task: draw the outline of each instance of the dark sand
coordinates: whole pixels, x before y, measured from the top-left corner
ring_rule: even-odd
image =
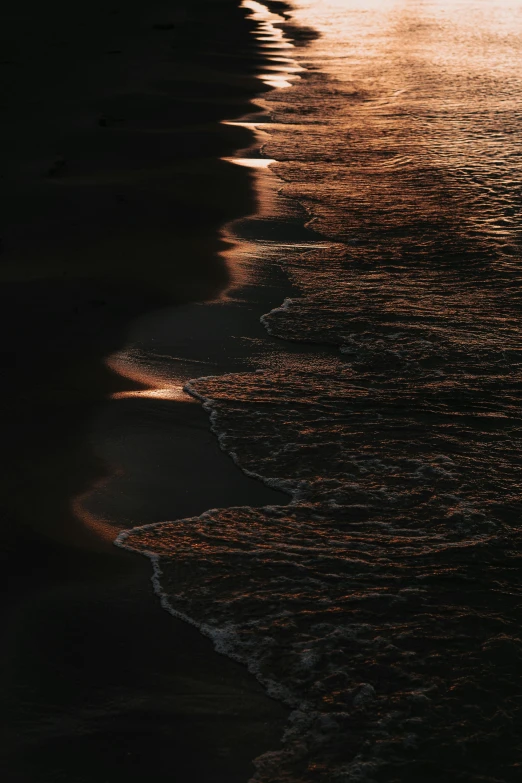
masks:
[[[108,394],[134,385],[107,370],[102,360],[122,344],[132,319],[155,308],[212,298],[227,286],[230,274],[218,252],[224,247],[217,230],[227,221],[252,212],[255,207],[249,172],[218,160],[251,141],[245,129],[219,126],[219,120],[242,116],[260,85],[253,75],[261,60],[248,37],[250,24],[233,0],[105,3],[32,2],[0,11],[2,106],[6,120],[1,127],[3,204],[0,263],[0,366],[2,370],[2,573],[6,581],[2,605],[2,735],[0,769],[6,782],[112,783],[116,781],[245,781],[252,770],[250,759],[277,744],[285,713],[240,666],[217,654],[199,632],[163,613],[151,592],[149,562],[116,549],[73,513],[74,499],[112,471],[91,448],[92,421],[98,417],[116,421],[155,409],[134,400],[106,402]],[[153,509],[128,507],[129,522],[182,517],[219,505],[276,503],[280,496],[243,476],[219,450],[200,406],[161,402],[173,427],[171,462],[179,465],[179,480],[163,499],[159,482]]]

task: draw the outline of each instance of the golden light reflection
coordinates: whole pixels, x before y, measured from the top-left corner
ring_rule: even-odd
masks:
[[[119,525],[114,525],[100,518],[88,510],[84,505],[94,493],[98,487],[96,486],[90,488],[88,492],[74,498],[71,505],[71,509],[76,519],[80,521],[86,530],[94,536],[93,541],[97,544],[92,547],[98,549],[103,548],[103,544],[112,546],[115,539],[119,533],[123,531],[126,527]]]
[[[119,392],[112,395],[111,399],[143,398],[169,400],[174,400],[186,402],[194,402],[193,398],[186,394],[182,385],[162,388],[156,388],[134,391]]]
[[[266,84],[276,89],[284,89],[290,87],[292,83],[290,79],[282,76],[280,77],[273,76],[269,74],[261,74],[260,77],[264,82]]]
[[[92,484],[87,491],[77,495],[72,499],[71,506],[71,510],[75,518],[80,521],[88,535],[93,537],[90,542],[93,549],[98,550],[102,550],[108,545],[112,548],[113,543],[117,535],[125,529],[124,526],[112,524],[104,519],[89,511],[86,505],[91,497],[97,492],[101,490],[116,476],[121,472],[113,466],[111,475],[100,479]]]
[[[221,122],[224,125],[230,126],[241,127],[249,129],[257,133],[263,132],[259,130],[260,126],[266,124],[261,122],[246,121],[230,121],[226,120]]]
[[[273,159],[265,158],[258,158],[226,157],[222,160],[238,165],[250,168],[257,169],[264,169],[269,167],[272,163],[277,162]]]
[[[293,81],[300,78],[298,74],[304,70],[297,62],[291,59],[272,55],[272,52],[291,50],[295,48],[285,35],[283,30],[278,26],[286,21],[284,17],[271,11],[265,6],[253,0],[243,0],[242,7],[252,12],[249,18],[259,23],[255,38],[261,45],[267,57],[268,63],[264,68],[272,73],[263,72],[256,75],[266,85],[276,89],[285,89],[291,87]]]
[[[130,348],[116,353],[105,359],[108,367],[123,377],[140,384],[147,388],[117,392],[111,395],[111,399],[145,398],[178,401],[186,403],[195,403],[194,399],[184,391],[183,387],[191,373],[187,368],[181,377],[173,377],[173,357],[166,357],[164,362],[157,360],[153,362],[148,359],[135,350]],[[184,360],[179,360],[182,368]]]

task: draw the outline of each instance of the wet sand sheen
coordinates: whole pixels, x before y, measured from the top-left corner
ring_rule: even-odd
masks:
[[[150,593],[148,562],[111,547],[109,530],[136,522],[137,498],[119,496],[120,521],[84,510],[83,499],[93,485],[104,486],[107,470],[92,444],[92,421],[134,422],[138,431],[156,411],[150,399],[117,399],[120,394],[144,387],[105,368],[104,358],[121,347],[128,323],[138,315],[158,307],[214,297],[227,285],[230,275],[219,253],[226,246],[216,231],[221,224],[254,210],[249,173],[217,158],[229,156],[251,139],[248,129],[219,126],[219,120],[243,116],[251,96],[263,86],[254,74],[263,58],[248,42],[249,23],[233,2],[215,0],[173,10],[168,3],[130,4],[121,15],[95,3],[83,8],[84,30],[80,32],[60,3],[46,4],[46,13],[9,21],[12,41],[26,41],[13,63],[9,111],[3,142],[13,153],[4,182],[21,194],[9,200],[2,260],[4,454],[4,572],[7,582],[1,654],[4,715],[10,719],[2,741],[2,768],[10,781],[69,781],[170,779],[241,781],[248,777],[251,759],[277,742],[285,713],[240,666],[216,654],[201,634],[163,613]],[[279,496],[238,472],[210,436],[206,416],[196,405],[160,400],[160,415],[178,428],[167,467],[180,475],[163,498],[158,493],[141,521],[195,515],[214,505],[273,502]],[[109,528],[84,523],[100,518]],[[239,41],[238,54],[231,58],[230,51]]]
[[[272,93],[261,102],[270,106],[273,135],[262,151],[279,161],[271,169],[285,180],[277,199],[292,196],[302,201],[323,241],[270,247],[264,240],[257,243],[260,264],[284,263],[297,291],[262,318],[268,332],[282,339],[279,354],[266,361],[263,345],[254,344],[252,366],[224,376],[215,371],[191,383],[191,391],[205,404],[222,446],[244,470],[292,493],[292,505],[272,508],[217,508],[199,518],[132,529],[119,542],[149,556],[158,569],[158,594],[171,613],[189,618],[232,656],[248,665],[270,690],[294,707],[283,750],[258,759],[256,781],[305,780],[440,781],[519,781],[520,775],[520,593],[520,313],[518,204],[521,152],[517,133],[522,37],[516,3],[434,0],[417,3],[296,0],[295,18],[324,32],[302,52],[310,71],[289,93]],[[301,346],[301,356],[287,354],[288,341]],[[320,346],[340,347],[335,357]]]

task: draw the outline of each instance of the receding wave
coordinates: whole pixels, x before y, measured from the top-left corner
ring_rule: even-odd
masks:
[[[441,0],[409,5],[299,1],[295,19],[320,29],[322,38],[310,37],[299,52],[310,68],[290,90],[276,91],[265,100],[272,114],[271,136],[264,149],[282,183],[282,197],[300,201],[322,242],[278,245],[259,262],[282,264],[293,288],[289,298],[261,318],[269,334],[282,342],[269,361],[259,353],[259,371],[195,379],[185,389],[203,403],[221,445],[243,471],[288,494],[288,505],[213,509],[199,517],[135,529],[120,536],[119,544],[146,554],[154,561],[155,587],[166,609],[194,623],[214,640],[217,649],[246,664],[272,694],[293,708],[282,748],[257,759],[256,782],[345,781],[519,781],[522,741],[516,727],[521,717],[521,502],[520,408],[522,403],[519,196],[522,186],[522,147],[517,133],[522,27],[514,4],[505,3],[496,17],[474,0],[455,5]]]

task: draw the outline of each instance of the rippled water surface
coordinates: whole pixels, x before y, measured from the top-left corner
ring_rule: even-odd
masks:
[[[284,199],[290,196],[305,206],[315,239],[259,246],[259,264],[282,264],[296,293],[262,319],[269,334],[283,340],[268,356],[259,347],[256,371],[192,380],[188,390],[205,403],[222,446],[245,471],[288,493],[289,506],[212,510],[202,517],[133,530],[122,542],[153,557],[157,589],[166,607],[200,625],[221,650],[247,663],[271,691],[293,708],[283,749],[257,759],[256,782],[292,781],[518,781],[522,779],[521,494],[521,355],[522,3],[514,0],[296,0],[291,17],[269,16],[257,3],[245,3],[259,18],[259,36],[266,39],[267,21],[283,32],[281,52],[305,68],[262,100],[270,115],[263,152],[283,187],[278,225],[285,226]]]

